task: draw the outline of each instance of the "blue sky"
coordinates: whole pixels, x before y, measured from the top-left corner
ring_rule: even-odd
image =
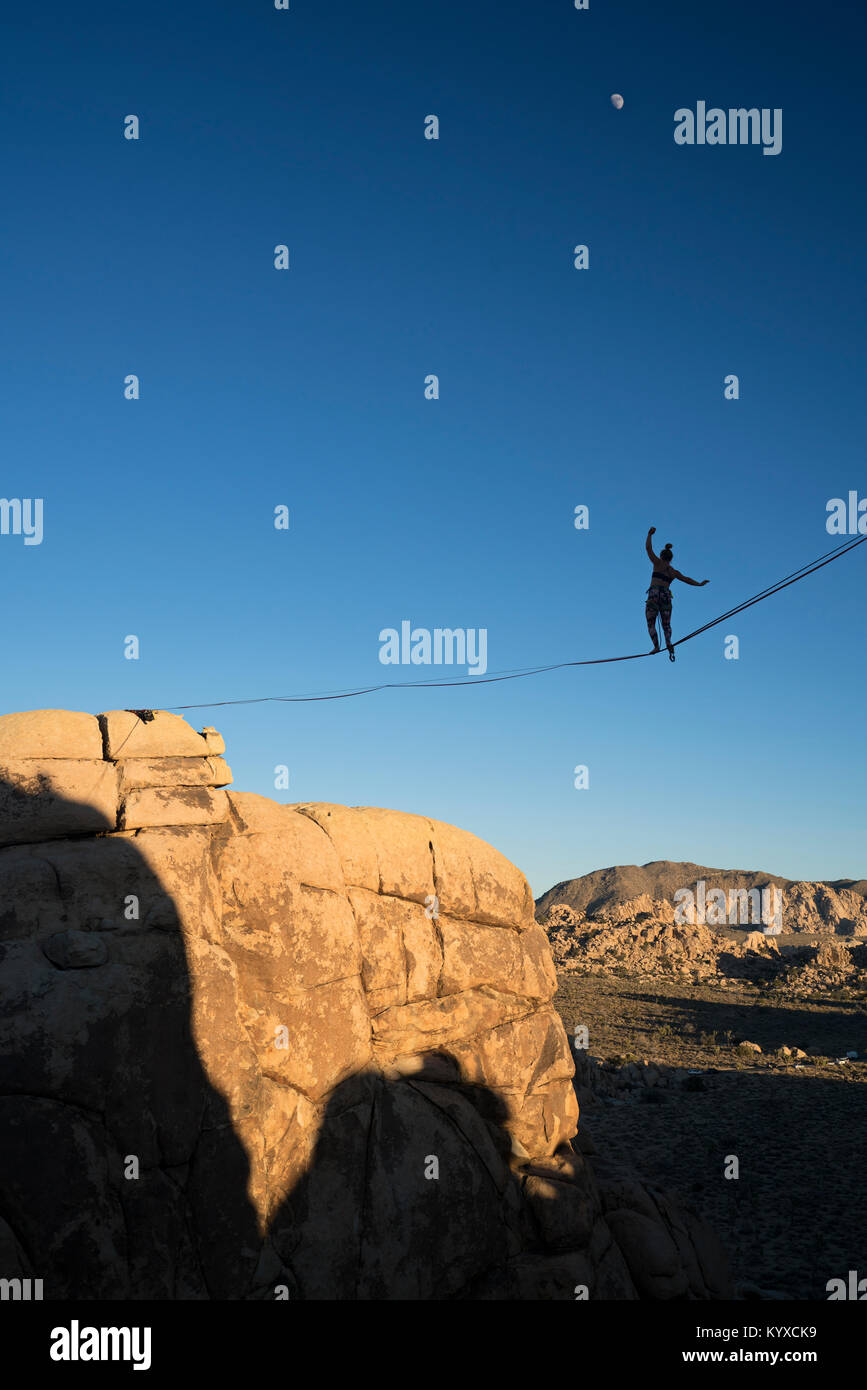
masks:
[[[709,586],[675,589],[674,633],[682,635],[835,544],[824,528],[828,498],[867,489],[864,461],[864,15],[853,6],[592,2],[586,13],[567,2],[300,3],[281,13],[267,3],[47,4],[4,15],[3,448],[0,495],[45,499],[43,544],[0,535],[5,621],[2,709],[156,707],[328,690],[429,674],[379,664],[379,631],[401,625],[487,629],[489,671],[645,650],[646,529],[675,544],[675,565]],[[475,831],[523,867],[537,896],[557,881],[609,864],[670,858],[812,878],[863,876],[867,546],[663,659],[564,671],[475,689],[389,691],[346,702],[205,708],[189,717],[224,732],[237,787],[292,801],[325,800],[415,810]],[[783,148],[675,146],[674,110],[697,104],[783,109]],[[741,399],[723,400],[723,377],[739,375]],[[574,269],[572,247],[590,246],[590,270]],[[290,246],[290,271],[273,269],[276,244]],[[124,116],[140,116],[140,140],[123,139]],[[274,792],[275,765],[290,767],[290,790]],[[140,376],[141,399],[124,400],[126,374]],[[727,633],[740,637],[740,660],[723,659]],[[574,530],[575,505],[590,506],[590,529]],[[276,505],[290,507],[290,530],[273,529]],[[440,117],[440,140],[424,140],[426,115]],[[127,634],[140,638],[140,660],[123,658]],[[427,374],[439,376],[440,399],[423,398]],[[589,767],[589,788],[573,788],[575,765]]]

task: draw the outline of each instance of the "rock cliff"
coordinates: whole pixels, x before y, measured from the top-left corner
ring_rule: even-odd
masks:
[[[597,1166],[573,1146],[578,1116],[569,1043],[552,1001],[557,979],[524,875],[474,835],[417,815],[323,804],[281,805],[258,795],[233,792],[221,737],[166,712],[114,711],[100,715],[47,710],[0,716],[0,1275],[43,1278],[46,1298],[230,1298],[357,1299],[726,1297],[732,1290],[719,1244],[697,1216],[620,1168]]]

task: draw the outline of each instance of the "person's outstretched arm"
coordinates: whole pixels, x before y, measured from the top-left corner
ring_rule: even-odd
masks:
[[[674,577],[692,586],[701,587],[708,584],[709,580],[698,581],[682,574],[678,571],[674,569],[673,573]]]
[[[655,564],[659,563],[658,557],[654,552],[651,545],[651,537],[655,532],[656,527],[651,527],[648,532],[646,540],[646,549],[649,559]]]

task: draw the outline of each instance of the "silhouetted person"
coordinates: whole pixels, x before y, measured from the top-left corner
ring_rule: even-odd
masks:
[[[648,630],[653,643],[653,653],[660,650],[656,627],[657,617],[660,617],[670,660],[675,660],[671,637],[671,620],[672,598],[670,587],[672,580],[678,579],[689,585],[699,587],[706,585],[709,581],[697,581],[683,574],[673,567],[671,563],[673,552],[672,545],[668,542],[658,557],[653,550],[651,540],[656,528],[650,527],[646,540],[646,551],[653,565],[652,581],[647,593],[645,612]]]

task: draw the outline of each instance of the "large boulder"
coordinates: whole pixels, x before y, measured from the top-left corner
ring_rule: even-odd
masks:
[[[9,1257],[22,1276],[43,1278],[45,1298],[183,1299],[700,1298],[726,1295],[725,1275],[701,1276],[706,1230],[633,1186],[611,1198],[572,1143],[578,1120],[570,1048],[552,1000],[557,981],[524,875],[491,847],[467,833],[419,815],[321,804],[283,806],[258,795],[215,790],[232,782],[216,730],[195,731],[171,714],[121,711],[98,717],[46,711],[0,718],[0,1068],[0,1202]],[[72,764],[109,789],[103,804],[69,773]]]

